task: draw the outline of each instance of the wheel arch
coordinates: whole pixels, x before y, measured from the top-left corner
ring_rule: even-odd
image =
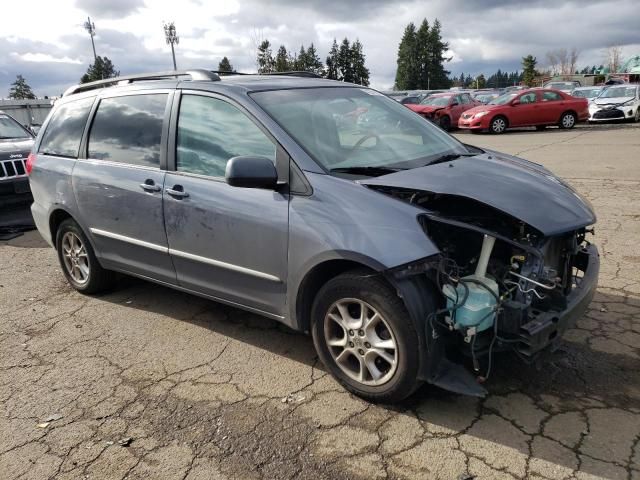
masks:
[[[70,218],[77,222],[77,220],[66,210],[62,208],[55,208],[49,216],[49,229],[51,236],[52,241],[55,246],[57,231],[61,223],[66,219]]]

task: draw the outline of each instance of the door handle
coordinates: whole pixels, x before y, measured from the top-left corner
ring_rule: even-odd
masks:
[[[161,187],[160,186],[155,184],[155,183],[152,179],[148,179],[144,181],[146,182],[140,184],[140,187],[144,190],[148,192],[157,192],[161,191]]]
[[[180,199],[188,197],[189,195],[188,193],[184,191],[183,187],[180,185],[175,185],[173,188],[169,188],[165,189],[165,192],[175,198]]]

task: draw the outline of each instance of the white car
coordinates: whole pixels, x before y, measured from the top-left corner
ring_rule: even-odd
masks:
[[[633,120],[640,123],[640,85],[621,84],[623,85],[614,85],[607,88],[596,98],[591,101],[589,105],[589,121],[592,122],[614,120]]]

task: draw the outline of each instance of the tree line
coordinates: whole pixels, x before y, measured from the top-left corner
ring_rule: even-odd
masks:
[[[285,45],[281,45],[274,56],[271,43],[266,39],[259,44],[257,51],[256,62],[258,69],[258,73],[265,74],[277,72],[300,71],[311,72],[328,79],[349,82],[368,86],[370,73],[365,64],[364,46],[357,38],[352,44],[347,37],[339,44],[335,38],[325,62],[322,62],[316,48],[312,42],[306,49],[302,44],[298,52],[287,51]]]

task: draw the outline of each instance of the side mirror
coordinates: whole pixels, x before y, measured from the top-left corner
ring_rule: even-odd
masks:
[[[278,177],[275,166],[271,160],[265,157],[259,156],[238,156],[232,158],[227,162],[225,176],[226,181],[230,186],[247,188],[276,189]]]
[[[450,105],[451,107],[459,105],[460,104],[456,101],[454,101],[450,103]]]
[[[516,106],[520,104],[521,104],[521,103],[519,99],[515,99],[511,102],[511,106]]]

